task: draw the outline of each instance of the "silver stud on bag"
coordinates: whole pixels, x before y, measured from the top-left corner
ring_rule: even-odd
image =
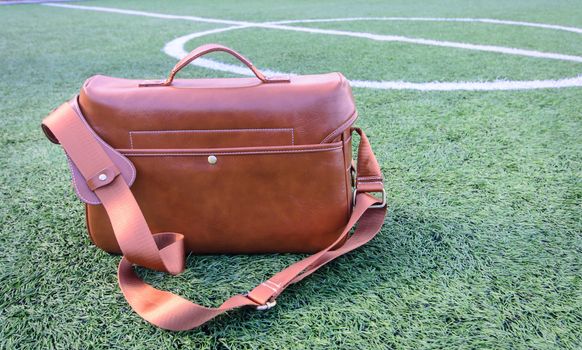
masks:
[[[211,156],[208,156],[208,163],[211,164],[216,164],[217,162],[217,157],[213,155],[209,155]]]
[[[103,181],[107,180],[107,175],[103,173],[99,175],[98,178],[99,180]]]

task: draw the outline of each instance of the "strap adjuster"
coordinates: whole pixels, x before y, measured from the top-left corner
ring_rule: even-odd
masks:
[[[372,205],[368,208],[382,208],[386,207],[387,203],[386,192],[384,188],[380,191],[362,191],[360,192],[371,193],[381,193],[382,195],[381,199],[381,203]],[[352,205],[355,206],[356,204],[356,199],[358,191],[358,187],[353,189],[352,198]]]
[[[277,303],[276,300],[271,300],[273,301],[268,301],[261,305],[255,306],[255,309],[259,311],[265,311],[270,309],[276,306]],[[258,302],[257,301],[250,297],[249,292],[246,292],[241,294],[254,302]]]
[[[274,301],[269,301],[262,305],[256,306],[256,310],[263,311],[269,310],[270,309],[276,306],[277,303],[276,300],[272,300]]]
[[[112,183],[117,176],[120,175],[120,170],[113,163],[111,165],[98,172],[98,173],[89,178],[87,181],[88,188],[92,191],[94,191],[100,188],[108,185]]]

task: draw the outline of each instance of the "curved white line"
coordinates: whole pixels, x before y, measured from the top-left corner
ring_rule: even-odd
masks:
[[[165,44],[163,51],[170,56],[179,59],[181,59],[187,55],[183,48],[186,43],[187,42],[195,38],[237,29],[247,28],[249,26],[233,26],[229,27],[225,27],[206,31],[193,33],[179,37]],[[194,62],[200,61],[199,59]]]
[[[576,77],[554,80],[511,81],[498,80],[489,82],[437,82],[417,83],[401,81],[378,81],[350,80],[351,87],[391,90],[445,91],[487,91],[541,89],[550,88],[582,87],[582,75]],[[210,59],[200,58],[190,64],[197,66],[218,71],[233,73],[248,76],[255,76],[245,67],[225,63],[217,62]],[[167,50],[168,46],[163,50],[167,54],[178,59],[182,58],[188,54],[186,51],[176,52],[172,50]],[[267,75],[274,76],[290,74],[271,70],[261,70]]]
[[[355,21],[374,21],[378,20],[399,21],[425,21],[448,22],[473,22],[533,27],[582,33],[582,28],[531,22],[514,21],[483,18],[450,18],[428,17],[353,17],[349,18],[311,19],[265,22],[265,24],[284,24],[303,23],[326,22]],[[190,16],[173,15],[106,7],[88,6],[66,4],[50,3],[45,3],[41,5],[56,7],[103,12],[150,17],[166,19],[185,20],[200,22],[239,25],[259,24],[251,22]]]
[[[216,19],[193,16],[187,16],[166,14],[149,12],[125,9],[105,7],[75,5],[56,3],[44,3],[40,5],[46,6],[89,11],[122,14],[164,19],[177,20],[183,20],[197,22],[218,24],[241,25],[254,24],[250,22]]]
[[[417,83],[401,81],[378,81],[350,80],[350,84],[354,87],[365,88],[382,89],[430,91],[485,91],[508,90],[517,90],[572,87],[578,87],[582,86],[582,75],[576,77],[554,80],[509,81],[500,80],[487,82],[437,82]],[[163,50],[168,55],[177,59],[181,59],[189,53],[184,50],[185,43],[192,39],[220,32],[238,29],[254,27],[252,26],[233,26],[209,31],[192,33],[175,39],[167,43]],[[219,62],[210,59],[200,58],[190,64],[209,69],[249,76],[254,75],[245,67]],[[295,75],[287,73],[264,69],[263,73],[273,76],[289,74],[290,75]]]
[[[251,26],[256,27],[274,29],[303,32],[321,34],[352,37],[368,39],[377,41],[392,42],[399,42],[424,45],[454,48],[515,55],[530,57],[562,60],[582,63],[582,57],[578,56],[547,52],[514,48],[510,48],[491,45],[484,45],[428,39],[407,37],[403,36],[374,34],[365,32],[357,32],[315,28],[278,25],[261,24]]]
[[[487,82],[439,82],[417,83],[398,81],[371,81],[351,80],[350,83],[353,87],[381,89],[432,91],[487,91],[510,90],[519,90],[538,89],[555,88],[578,87],[582,87],[582,75],[576,76],[578,77],[553,80],[509,81],[499,80]]]
[[[553,59],[560,60],[578,62],[582,62],[582,57],[578,56],[521,49],[504,47],[491,45],[484,45],[418,38],[414,38],[395,35],[384,35],[361,32],[356,32],[335,30],[293,26],[275,24],[269,22],[261,23],[215,19],[190,16],[180,16],[139,11],[103,7],[72,5],[51,3],[43,5],[48,6],[105,12],[170,19],[188,20],[197,22],[218,23],[236,25],[243,27],[254,27],[281,30],[293,31],[340,36],[344,36],[369,39],[377,41],[396,42],[401,42],[415,44],[463,49],[517,55],[529,57]],[[301,23],[299,19],[293,23]],[[376,17],[377,20],[381,17]]]
[[[401,20],[424,21],[475,22],[535,27],[581,33],[581,28],[570,27],[538,23],[485,19],[459,18],[381,17],[371,17],[367,18],[357,17],[349,18],[296,20],[260,23],[227,20],[188,16],[180,16],[139,11],[102,7],[58,4],[43,4],[49,6],[150,17],[177,20],[185,20],[197,22],[228,24],[233,26],[194,33],[177,38],[167,43],[164,48],[164,52],[173,57],[180,59],[187,55],[182,46],[191,39],[226,31],[253,27],[331,35],[364,38],[379,41],[393,41],[433,46],[447,47],[472,50],[576,62],[582,62],[582,57],[571,55],[489,45],[483,45],[389,35],[381,35],[369,33],[332,30],[294,26],[282,25],[286,23],[332,22],[364,20]],[[426,91],[473,90],[505,90],[551,88],[582,86],[582,75],[576,77],[556,80],[510,81],[476,82],[439,82],[417,83],[398,81],[366,81],[356,80],[350,82],[356,87],[383,89],[409,89]],[[202,67],[245,75],[250,74],[245,68],[206,59],[199,59],[193,63]],[[280,72],[264,70],[266,74],[272,75],[285,74]]]
[[[514,21],[506,20],[501,20],[485,18],[450,18],[428,17],[352,17],[350,18],[329,18],[319,19],[297,20],[291,20],[268,22],[271,24],[283,24],[306,23],[344,22],[359,21],[416,21],[439,22],[453,22],[478,23],[508,25],[530,27],[565,31],[582,34],[582,28],[531,22]]]

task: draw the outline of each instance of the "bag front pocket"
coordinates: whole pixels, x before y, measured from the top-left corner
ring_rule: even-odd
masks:
[[[188,250],[198,253],[255,253],[278,252],[314,252],[322,249],[335,240],[346,224],[349,213],[349,195],[347,191],[344,163],[343,142],[327,144],[300,146],[228,148],[216,149],[126,149],[120,151],[134,163],[138,174],[132,190],[143,212],[152,232],[176,232],[184,234]],[[89,230],[95,244],[108,251],[120,252],[103,207],[89,205],[86,210]]]
[[[152,149],[161,148],[172,149],[221,148],[244,147],[277,146],[281,146],[294,145],[294,132],[293,128],[256,128],[252,129],[224,129],[202,130],[159,130],[137,131],[129,131],[130,148],[135,149]]]

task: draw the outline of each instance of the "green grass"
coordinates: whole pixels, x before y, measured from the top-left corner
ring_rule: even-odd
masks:
[[[265,313],[248,310],[233,312],[191,332],[170,333],[150,326],[131,311],[117,287],[115,270],[119,259],[91,246],[84,225],[84,209],[71,190],[63,152],[44,138],[38,124],[47,113],[77,92],[84,80],[95,73],[132,78],[162,78],[176,61],[160,51],[166,41],[191,32],[221,27],[216,25],[71,10],[34,5],[0,6],[0,267],[0,348],[77,349],[104,348],[335,349],[503,348],[582,349],[582,89],[485,92],[426,92],[353,89],[361,117],[357,124],[367,131],[385,174],[391,211],[379,236],[368,245],[340,259],[278,297],[279,306]],[[239,49],[260,67],[302,73],[339,70],[352,79],[427,81],[514,79],[554,79],[581,74],[582,64],[410,45],[247,28],[194,40],[187,47],[214,40]],[[136,1],[129,2],[93,1],[82,5],[119,7],[174,14],[258,21],[309,18],[374,16],[488,17],[582,27],[579,1],[505,1],[471,2],[447,0],[418,3],[402,1],[330,4],[307,1],[272,5],[267,1],[209,3]],[[206,305],[217,305],[228,296],[245,291],[296,259],[296,255],[262,256],[190,256],[187,271],[176,278],[144,271],[148,281]],[[501,27],[481,24],[352,22],[309,26],[508,46],[582,55],[581,35],[533,28]],[[232,75],[191,67],[180,73],[183,77]]]

